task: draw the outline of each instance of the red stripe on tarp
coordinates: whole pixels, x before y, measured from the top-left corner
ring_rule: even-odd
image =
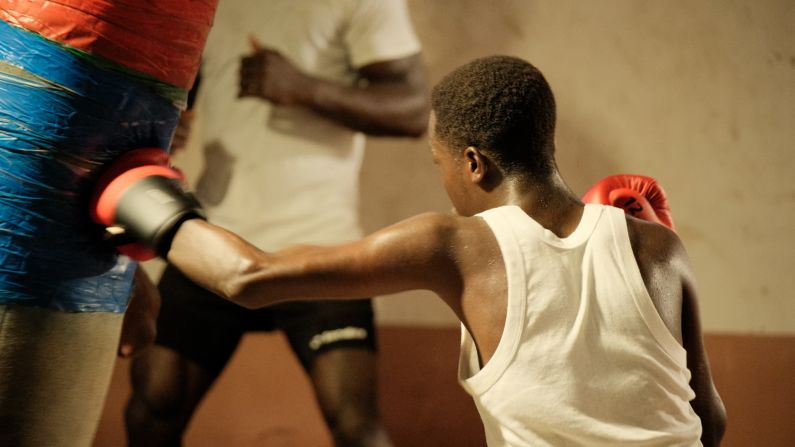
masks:
[[[37,33],[44,37],[107,59],[177,87],[190,88],[197,73],[203,48],[210,29],[218,0],[62,0],[56,1],[34,0],[0,0],[0,19]]]

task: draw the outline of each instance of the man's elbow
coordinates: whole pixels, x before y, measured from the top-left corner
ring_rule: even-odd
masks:
[[[406,135],[410,137],[417,138],[421,137],[426,133],[428,125],[430,112],[430,107],[424,92],[423,90],[422,97],[417,98],[414,110],[407,123],[406,130]]]
[[[400,101],[400,106],[384,115],[385,121],[383,121],[387,136],[418,138],[423,136],[427,130],[430,111],[429,104],[424,91],[416,91],[408,95]]]
[[[355,128],[370,136],[379,137],[418,138],[424,135],[428,124],[424,122],[413,121],[409,119],[404,119],[400,120],[394,119],[388,122],[365,125],[361,125]]]
[[[427,117],[427,113],[422,114],[412,122],[410,127],[407,130],[407,136],[414,138],[418,138],[423,136],[426,133],[428,121]]]
[[[393,136],[416,138],[422,137],[427,130],[428,120],[428,111],[424,108],[407,114],[403,118],[394,121],[394,127],[392,130]]]

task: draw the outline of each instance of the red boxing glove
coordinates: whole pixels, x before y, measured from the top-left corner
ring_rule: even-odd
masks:
[[[591,187],[582,197],[582,201],[586,203],[595,203],[609,205],[624,209],[627,214],[637,218],[665,225],[675,231],[665,192],[655,179],[646,176],[626,174],[609,176],[601,180]]]
[[[160,176],[177,180],[181,182],[185,181],[184,174],[178,169],[170,165],[170,160],[167,152],[158,148],[142,148],[127,152],[111,163],[100,176],[91,199],[90,209],[92,221],[108,226],[114,226],[120,200],[128,187],[138,181],[149,176]],[[117,237],[121,242],[116,244],[117,251],[137,261],[145,261],[156,257],[157,253],[150,247],[140,242],[132,242],[125,238]],[[139,210],[143,214],[149,210]]]

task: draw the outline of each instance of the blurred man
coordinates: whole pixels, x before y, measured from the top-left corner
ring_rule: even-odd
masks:
[[[296,244],[328,244],[354,240],[362,236],[358,218],[358,183],[364,145],[364,134],[419,137],[427,126],[427,95],[418,39],[414,34],[404,0],[317,1],[311,0],[278,0],[254,3],[242,0],[221,1],[204,55],[198,109],[203,125],[201,141],[205,154],[205,168],[197,184],[197,195],[212,220],[233,229],[266,251]],[[282,330],[312,381],[317,400],[338,446],[390,445],[376,408],[376,346],[371,299],[342,302],[301,302],[258,311],[247,310],[212,295],[169,266],[158,285],[163,299],[155,347],[132,362],[133,395],[128,405],[126,421],[131,445],[177,445],[197,405],[225,366],[245,331]],[[190,123],[190,116],[183,116],[183,126]]]

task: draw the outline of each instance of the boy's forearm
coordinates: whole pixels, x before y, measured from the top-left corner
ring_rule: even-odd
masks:
[[[356,277],[359,272],[353,266],[356,249],[350,244],[334,247],[296,246],[274,253],[266,253],[231,232],[200,219],[191,219],[182,224],[173,239],[166,259],[197,284],[230,301],[247,308],[258,308],[284,301],[303,299],[363,298],[380,289],[378,285]]]
[[[448,247],[448,243],[440,240],[434,225],[438,218],[419,217],[407,220],[378,231],[364,239],[335,246],[297,246],[274,253],[267,253],[255,247],[233,233],[200,219],[191,219],[181,225],[172,240],[167,260],[198,284],[226,299],[248,308],[256,308],[283,301],[302,299],[347,299],[389,294],[414,289],[426,289],[435,291],[452,280],[443,276],[453,262],[447,251],[438,247]]]

